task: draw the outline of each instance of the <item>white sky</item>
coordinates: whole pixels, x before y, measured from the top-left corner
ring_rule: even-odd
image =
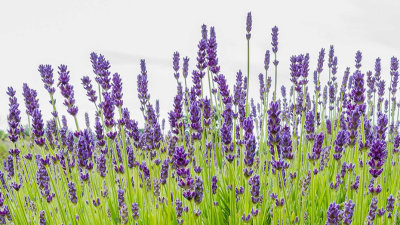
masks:
[[[246,52],[245,25],[247,12],[251,10],[253,17],[253,26],[251,44],[251,95],[258,100],[258,73],[264,72],[263,65],[265,50],[270,49],[271,29],[276,24],[279,28],[279,72],[278,84],[289,84],[289,59],[291,55],[309,52],[311,57],[310,70],[315,70],[317,54],[322,46],[328,50],[330,44],[334,44],[339,63],[338,75],[340,83],[345,66],[354,66],[354,56],[357,49],[363,52],[363,70],[373,70],[376,56],[382,58],[383,75],[387,81],[391,56],[400,56],[400,22],[399,17],[400,1],[345,0],[327,1],[226,1],[96,1],[92,0],[46,1],[27,1],[3,1],[0,6],[0,128],[7,129],[8,99],[5,91],[9,85],[16,89],[21,111],[25,112],[22,94],[22,83],[26,82],[39,93],[39,103],[47,121],[50,117],[50,107],[48,95],[44,88],[37,70],[39,64],[52,64],[55,69],[60,64],[68,64],[79,110],[78,117],[83,122],[84,112],[89,112],[93,122],[94,108],[85,95],[80,79],[84,74],[93,78],[89,55],[93,51],[104,54],[111,64],[111,71],[120,73],[123,79],[124,103],[131,111],[132,116],[141,122],[136,86],[136,77],[140,70],[139,59],[146,58],[149,77],[149,91],[153,102],[160,98],[161,114],[164,118],[172,107],[172,99],[176,92],[176,82],[173,77],[172,62],[173,51],[179,51],[181,56],[190,56],[190,71],[194,69],[197,44],[201,36],[200,28],[203,23],[216,27],[218,47],[218,55],[222,73],[226,75],[231,89],[237,70],[246,68]],[[66,114],[65,108],[62,104],[62,98],[57,87],[56,93],[57,107],[61,114]],[[26,123],[26,115],[22,112],[23,122]],[[323,76],[327,77],[326,69]],[[71,116],[66,117],[72,122]]]

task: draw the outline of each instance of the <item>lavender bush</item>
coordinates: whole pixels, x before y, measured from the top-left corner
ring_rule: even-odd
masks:
[[[251,100],[249,79],[257,79],[255,72],[250,71],[250,47],[252,24],[252,14],[248,13],[246,23],[246,38],[248,50],[246,73],[237,72],[234,86],[229,86],[225,75],[221,74],[218,59],[216,28],[202,25],[196,60],[182,57],[176,51],[172,58],[173,73],[170,78],[177,81],[176,93],[167,118],[160,118],[159,101],[150,97],[146,60],[140,60],[141,70],[137,77],[138,103],[145,123],[141,128],[123,101],[123,82],[119,73],[111,73],[111,64],[102,54],[92,53],[90,57],[94,75],[81,77],[82,87],[70,83],[71,75],[67,66],[40,65],[38,69],[53,110],[51,118],[43,118],[36,91],[23,83],[23,101],[16,99],[17,89],[10,87],[6,92],[9,97],[8,136],[12,146],[0,172],[0,224],[258,224],[399,224],[400,178],[399,152],[400,144],[399,124],[400,104],[396,98],[398,78],[398,59],[394,57],[390,60],[390,81],[383,81],[379,57],[371,71],[362,62],[362,52],[356,52],[354,67],[347,67],[343,76],[338,75],[338,60],[332,45],[327,52],[322,48],[317,59],[311,59],[308,52],[290,57],[290,84],[281,87],[281,97],[278,93],[277,80],[283,75],[278,73],[278,28],[274,26],[271,32],[271,49],[265,50],[264,71],[258,74],[260,98]],[[77,88],[85,88],[89,103],[95,105],[94,124],[89,123],[89,114],[85,114],[85,124],[79,124],[77,118],[84,115],[75,102]],[[28,118],[27,133],[21,123],[21,115]],[[57,107],[66,107],[68,115],[59,115]],[[329,77],[326,85],[321,82],[322,76]],[[67,120],[73,120],[74,127],[68,126]],[[313,62],[317,67],[310,72]]]

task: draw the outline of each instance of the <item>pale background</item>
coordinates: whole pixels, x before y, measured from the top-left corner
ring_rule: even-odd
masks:
[[[382,58],[383,75],[387,81],[391,56],[400,56],[400,17],[400,1],[343,0],[329,1],[316,0],[312,1],[192,1],[86,1],[80,0],[58,1],[1,1],[0,10],[0,129],[7,129],[8,99],[5,91],[9,85],[16,89],[24,124],[26,122],[25,109],[21,92],[23,82],[27,82],[33,89],[38,89],[40,106],[45,116],[45,120],[50,118],[50,107],[48,94],[44,88],[37,70],[39,64],[51,64],[55,69],[60,64],[67,64],[71,72],[71,81],[75,88],[76,101],[79,108],[78,119],[83,122],[84,112],[89,112],[93,124],[94,107],[86,98],[80,79],[84,74],[94,78],[89,57],[92,51],[104,54],[111,63],[111,71],[120,73],[123,79],[124,105],[130,109],[133,117],[142,124],[143,120],[140,114],[136,88],[136,77],[140,70],[139,59],[146,58],[151,100],[160,99],[161,116],[165,118],[172,107],[172,99],[176,92],[176,82],[173,77],[172,62],[173,51],[179,51],[182,56],[190,56],[190,72],[194,69],[197,44],[201,36],[200,28],[203,23],[216,27],[218,47],[218,55],[222,73],[228,77],[231,91],[236,72],[240,69],[246,70],[246,52],[245,25],[247,12],[251,11],[253,15],[253,26],[251,44],[251,96],[258,99],[258,73],[264,72],[263,65],[265,50],[271,48],[271,28],[276,24],[279,28],[279,75],[278,84],[289,84],[289,59],[291,55],[309,52],[311,57],[310,70],[315,70],[318,52],[322,47],[328,50],[330,44],[334,44],[339,61],[338,75],[340,83],[346,66],[354,66],[354,56],[357,49],[363,52],[363,70],[373,70],[376,56]],[[66,114],[65,108],[62,104],[62,98],[57,87],[56,93],[57,107],[61,114]],[[327,79],[327,69],[326,64],[322,80]],[[56,69],[54,79],[58,79]]]

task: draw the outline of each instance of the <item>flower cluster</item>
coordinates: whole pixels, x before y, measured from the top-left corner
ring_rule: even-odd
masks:
[[[10,86],[6,92],[8,96],[7,135],[0,135],[9,153],[3,154],[3,166],[0,170],[0,224],[153,224],[168,221],[178,224],[330,224],[395,224],[398,219],[399,186],[398,182],[400,138],[398,113],[400,105],[396,100],[398,80],[398,59],[393,57],[390,64],[390,84],[382,75],[381,58],[376,58],[374,71],[364,71],[361,66],[362,54],[359,50],[355,58],[355,69],[345,68],[344,74],[339,74],[338,56],[332,44],[328,49],[322,48],[314,60],[311,53],[298,53],[289,58],[290,82],[284,85],[278,78],[278,27],[272,27],[272,44],[265,50],[263,70],[250,73],[250,53],[245,77],[239,68],[232,87],[227,73],[223,74],[217,52],[216,28],[202,25],[194,62],[175,51],[171,57],[176,90],[167,112],[160,108],[163,99],[151,99],[146,61],[141,59],[137,79],[137,98],[133,106],[124,100],[133,91],[122,87],[132,85],[124,79],[124,74],[112,71],[110,62],[101,54],[91,53],[90,58],[93,73],[81,77],[82,91],[73,87],[74,78],[65,64],[58,67],[58,81],[54,79],[52,65],[40,65],[38,71],[51,105],[40,108],[38,96],[42,94],[24,83],[22,87],[23,105],[18,102],[18,90]],[[249,53],[253,27],[252,14],[248,12],[246,20],[246,40]],[[78,115],[78,93],[91,103],[92,110]],[[68,122],[64,111],[58,111],[56,99],[60,97],[73,120]],[[309,84],[309,69],[313,70],[313,84]],[[275,65],[275,77],[270,74],[270,63]],[[47,107],[52,107],[51,118],[47,118]],[[281,96],[276,96],[278,82],[280,86]],[[273,95],[270,90],[273,81],[275,85]],[[258,74],[257,86],[252,80]],[[310,68],[313,59],[317,64]],[[138,109],[137,115],[130,107]],[[187,81],[190,71],[192,80]]]

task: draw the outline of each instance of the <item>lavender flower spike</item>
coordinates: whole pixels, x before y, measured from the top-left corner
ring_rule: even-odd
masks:
[[[215,74],[218,74],[220,70],[220,66],[218,65],[217,48],[216,36],[215,29],[216,28],[212,27],[210,29],[210,37],[208,41],[207,55],[208,65],[210,69],[211,72]]]
[[[189,63],[189,59],[188,57],[184,57],[183,60],[183,69],[182,74],[185,79],[187,78],[188,74]]]
[[[325,54],[325,50],[323,47],[319,53],[317,68],[317,72],[320,74],[323,70],[323,66]]]
[[[89,101],[95,103],[97,99],[96,92],[93,88],[90,78],[87,76],[83,76],[81,80],[83,86],[87,93],[87,97],[89,97]]]
[[[358,52],[357,50],[355,58],[355,64],[356,62],[355,66],[357,70],[359,70],[361,66],[362,54],[359,50]]]
[[[57,68],[59,69],[58,75],[59,73],[59,81],[58,85],[61,91],[61,93],[65,99],[64,101],[64,105],[67,106],[67,112],[71,114],[72,116],[76,116],[78,109],[75,105],[75,101],[74,94],[73,86],[69,83],[70,79],[69,72],[66,65],[61,65]]]
[[[279,105],[278,103],[274,101],[270,103],[270,107],[268,111],[267,110],[268,116],[268,120],[267,124],[269,137],[268,138],[268,143],[271,147],[271,154],[275,154],[274,146],[277,146],[280,140],[280,132],[281,128],[280,123],[280,116],[281,112],[279,109]]]
[[[137,77],[137,85],[138,97],[140,101],[141,105],[140,111],[144,112],[146,106],[150,99],[150,95],[148,92],[148,81],[147,76],[146,63],[144,59],[142,59],[141,62],[141,72]]]
[[[270,51],[268,50],[266,50],[264,62],[264,68],[266,71],[266,75],[267,77],[268,68],[269,70],[270,58]]]
[[[351,224],[353,220],[352,219],[354,211],[355,203],[350,199],[349,201],[344,203],[343,218],[343,224],[345,225],[349,225]]]
[[[107,91],[111,88],[110,82],[111,80],[109,76],[110,76],[110,72],[109,71],[110,65],[109,61],[105,59],[103,55],[99,55],[93,52],[92,52],[90,56],[91,61],[92,65],[93,71],[97,76],[95,79],[98,84],[103,88],[103,90]]]
[[[386,142],[383,140],[379,139],[375,139],[372,145],[368,154],[369,158],[370,156],[370,160],[368,163],[370,167],[369,171],[371,175],[375,178],[377,178],[383,171],[383,166],[386,160],[387,152],[386,146]]]
[[[340,223],[340,216],[342,213],[340,209],[340,205],[334,202],[330,204],[327,213],[327,220],[325,224],[326,225],[339,225]]]
[[[105,120],[104,122],[107,128],[111,129],[116,123],[114,119],[114,111],[115,107],[110,93],[106,92],[103,92],[104,101],[101,104],[101,106],[103,110]],[[110,131],[107,135],[110,137],[108,138],[114,139],[116,134],[116,132],[114,132]]]
[[[359,105],[363,104],[365,100],[365,96],[364,93],[366,89],[364,87],[364,74],[362,74],[358,69],[353,75],[354,84],[353,87],[351,94],[352,94],[353,101]]]
[[[246,36],[247,40],[250,40],[251,36],[252,22],[252,17],[251,12],[248,12],[247,16],[246,25],[246,29],[247,33]]]
[[[381,76],[381,59],[379,58],[377,58],[375,62],[375,80],[377,84],[380,80]]]
[[[29,115],[27,116],[32,116],[35,109],[39,107],[36,90],[32,89],[25,83],[23,85],[23,93],[26,109],[26,113]]]
[[[51,95],[54,94],[55,90],[55,89],[53,86],[54,82],[53,75],[53,70],[51,66],[52,65],[40,65],[38,71],[39,71],[42,78],[43,83],[45,88]]]
[[[19,105],[15,96],[16,93],[12,87],[8,87],[7,94],[9,97],[9,113],[8,118],[7,116],[9,127],[9,131],[8,129],[9,136],[8,136],[11,142],[16,143],[19,137],[20,129],[20,123],[21,119],[20,114],[20,110],[18,109]]]
[[[35,143],[40,146],[43,146],[45,142],[45,139],[43,138],[44,132],[44,125],[43,123],[41,111],[39,109],[35,109],[33,112],[32,116],[33,118],[32,126],[33,130],[33,134],[35,138]]]
[[[333,64],[334,54],[334,46],[332,45],[330,45],[329,55],[328,62],[328,67],[331,68],[332,68]]]
[[[272,40],[271,45],[272,43],[272,49],[273,53],[275,53],[276,54],[278,50],[278,27],[276,26],[275,25],[272,29]]]
[[[394,97],[397,91],[397,86],[399,78],[399,74],[398,70],[399,66],[399,61],[396,57],[392,57],[391,60],[390,74],[392,78],[391,91],[391,93]],[[395,99],[393,96],[392,100],[394,101]]]
[[[174,76],[177,81],[179,80],[179,65],[180,57],[179,52],[174,52],[173,57],[173,70],[175,71]]]
[[[122,89],[122,81],[119,74],[117,73],[116,72],[113,76],[112,81],[112,96],[115,106],[120,108],[121,106],[122,108],[123,103],[122,96],[123,98]]]
[[[348,134],[346,130],[343,130],[339,131],[336,137],[334,151],[335,149],[335,154],[334,152],[333,156],[335,160],[339,160],[342,158],[342,154],[344,145],[348,142]]]

